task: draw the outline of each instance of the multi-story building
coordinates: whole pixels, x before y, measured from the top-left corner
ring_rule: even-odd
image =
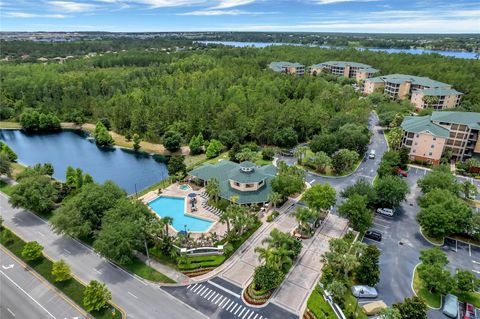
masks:
[[[379,91],[384,93],[395,99],[404,99],[409,98],[411,102],[415,105],[416,109],[420,110],[426,107],[431,107],[437,110],[458,107],[462,94],[454,89],[448,84],[433,80],[427,77],[422,77],[410,75],[398,74],[392,74],[366,79],[364,83],[363,91],[366,95]]]
[[[284,61],[280,62],[272,62],[269,64],[269,68],[276,72],[284,73],[289,74],[295,74],[299,76],[300,76],[304,75],[305,71],[305,66],[299,63],[283,62]]]
[[[355,78],[357,81],[372,77],[373,77],[375,73],[379,72],[379,70],[373,68],[369,65],[361,63],[354,62],[340,61],[329,61],[313,65],[308,68],[308,72],[312,75],[316,75],[321,72],[327,72],[333,75],[338,76],[343,76],[349,78]]]
[[[408,147],[411,160],[419,160],[438,165],[441,157],[446,149],[452,150],[453,159],[461,161],[471,158],[475,154],[480,154],[480,141],[479,137],[480,125],[480,113],[468,112],[433,112],[431,116],[409,116],[405,118],[401,125],[403,131],[402,146]]]

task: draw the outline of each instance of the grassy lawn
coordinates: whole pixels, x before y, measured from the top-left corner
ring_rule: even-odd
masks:
[[[27,168],[21,164],[13,162],[11,168],[12,166],[12,174],[14,178],[20,173],[24,171]]]
[[[360,304],[357,307],[357,301],[350,291],[349,290],[345,296],[344,307],[344,308],[346,316],[348,317],[347,313],[355,314],[354,318],[364,319],[368,319],[368,318],[363,311]],[[355,312],[355,308],[356,310],[356,315]]]
[[[175,283],[175,281],[166,276],[147,265],[143,262],[141,260],[135,259],[132,263],[124,266],[127,270],[143,278],[154,282],[171,283]]]
[[[429,235],[421,229],[420,230],[421,234],[429,241],[436,245],[443,245],[444,241],[444,239],[442,238],[433,237]]]
[[[321,318],[332,319],[337,318],[333,310],[330,306],[324,299],[320,291],[317,287],[312,293],[309,298],[307,302],[307,306],[310,311],[314,314],[316,318]]]
[[[206,161],[206,155],[204,154],[200,154],[196,155],[190,155],[185,157],[185,163],[188,169],[189,167],[193,168]]]
[[[85,286],[74,278],[68,280],[63,282],[55,282],[54,277],[51,273],[53,262],[42,256],[39,260],[28,262],[24,261],[34,270],[53,285],[60,290],[78,305],[82,307],[83,303],[83,293]],[[6,229],[1,230],[0,243],[8,249],[19,258],[23,260],[21,253],[25,244],[24,241]],[[119,319],[123,317],[118,308],[114,316],[112,315],[111,306],[99,311],[90,312],[94,318],[101,319],[106,319],[110,318]],[[4,232],[10,232],[12,240],[7,242],[4,237]]]
[[[151,191],[165,188],[172,184],[171,179],[169,178],[164,179],[164,180],[150,186],[138,192],[138,197],[140,197],[146,194]]]
[[[20,129],[21,127],[20,123],[16,122],[14,122],[0,121],[0,128],[7,129]]]
[[[466,293],[460,292],[455,293],[455,294],[459,299],[461,301],[472,304],[473,305],[478,308],[480,307],[480,293],[474,292],[468,292]]]
[[[415,289],[416,294],[424,300],[428,306],[435,308],[439,308],[441,305],[441,295],[437,293],[433,294],[428,291],[428,289],[424,288],[421,280],[419,277],[417,269],[415,269],[414,276],[413,285],[414,291]]]
[[[222,160],[229,160],[228,152],[223,152],[225,153],[218,154],[220,155],[211,159],[206,160],[206,163],[214,164]]]
[[[14,186],[6,183],[6,182],[0,180],[0,191],[10,196]]]

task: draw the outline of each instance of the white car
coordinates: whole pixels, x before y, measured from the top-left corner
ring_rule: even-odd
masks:
[[[368,286],[364,285],[353,285],[351,289],[353,295],[358,298],[375,298],[379,295],[378,294],[377,290],[373,287]]]
[[[386,216],[391,217],[394,215],[394,210],[389,208],[378,208],[376,212],[379,214]]]

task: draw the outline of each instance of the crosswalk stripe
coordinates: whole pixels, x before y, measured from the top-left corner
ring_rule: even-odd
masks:
[[[193,288],[193,292],[197,292],[196,291],[201,289],[201,288],[205,286],[201,285],[198,285],[194,290]]]
[[[215,292],[211,295],[210,296],[207,300],[209,300],[214,296],[219,295],[217,294],[219,293]]]
[[[222,309],[224,309],[231,301],[231,300],[227,298],[227,302],[223,304]]]
[[[264,318],[263,317],[262,314],[259,318],[260,319]]]
[[[224,296],[222,295],[221,294],[220,298],[218,298],[216,302],[215,303],[215,304],[219,303],[220,300],[224,299]]]
[[[195,285],[189,285],[187,288],[187,290],[190,290],[196,287],[198,284],[193,284]]]
[[[197,291],[196,290],[196,294],[200,294],[202,291],[206,289],[206,287],[200,287],[202,288]]]
[[[255,316],[253,319],[256,319],[259,314],[257,312]]]
[[[247,314],[252,310],[248,309],[247,312],[246,311],[242,318],[243,319],[245,318]]]
[[[210,294],[215,293],[213,292],[215,291],[211,290],[204,296],[205,300]]]
[[[252,311],[248,318],[246,319],[250,319],[250,318],[255,312]]]
[[[219,294],[218,295],[213,298],[212,298],[211,302],[214,303],[215,300],[222,296],[223,295]]]
[[[247,309],[243,307],[242,306],[242,311],[240,312],[238,316],[240,317],[242,313]]]
[[[211,291],[209,290],[211,289],[207,288],[199,295],[203,297],[204,294]]]
[[[235,304],[231,310],[230,311],[230,312],[234,312],[233,311],[237,306],[238,304],[235,303]],[[228,309],[227,308],[227,310],[228,310]]]

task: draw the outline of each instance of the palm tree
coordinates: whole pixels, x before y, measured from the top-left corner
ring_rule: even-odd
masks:
[[[276,261],[277,256],[275,256],[275,252],[274,248],[268,246],[266,247],[259,246],[254,249],[254,251],[259,254],[258,255],[258,260],[261,261],[263,260],[265,265],[268,267],[276,267],[277,264]]]
[[[276,209],[276,205],[280,203],[283,199],[283,196],[280,194],[276,192],[271,192],[268,198],[268,199],[273,205],[275,211]]]
[[[238,202],[239,198],[239,196],[237,195],[232,195],[230,198],[231,203],[234,205]]]
[[[232,218],[234,214],[234,210],[230,207],[234,207],[232,206],[228,206],[225,212],[220,216],[219,221],[227,225],[227,234],[230,234],[231,229],[230,225],[230,221]]]
[[[311,228],[308,222],[318,216],[318,212],[315,211],[307,208],[298,208],[293,214],[299,224],[299,227],[302,232],[304,231],[308,234],[311,230]]]
[[[299,163],[300,164],[301,164],[306,154],[309,149],[307,146],[300,146],[296,148],[294,154],[297,159]]]
[[[167,238],[169,235],[169,225],[172,225],[173,222],[173,218],[169,216],[166,216],[162,218],[162,220],[165,226],[165,234]]]
[[[209,197],[214,198],[215,202],[219,201],[218,200],[218,197],[220,193],[220,188],[219,183],[217,179],[209,179],[206,186],[206,191],[209,196]]]

